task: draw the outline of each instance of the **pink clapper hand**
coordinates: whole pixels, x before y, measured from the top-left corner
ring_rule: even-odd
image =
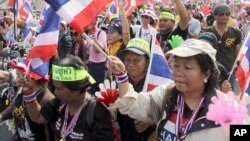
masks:
[[[247,114],[247,111],[246,102],[242,100],[238,103],[234,101],[234,93],[231,91],[230,91],[226,94],[223,93],[218,91],[217,94],[217,96],[213,96],[211,99],[212,103],[209,105],[207,114],[206,115],[207,119],[210,120],[217,122],[224,128],[229,128],[229,125],[232,124],[242,124],[244,118]]]

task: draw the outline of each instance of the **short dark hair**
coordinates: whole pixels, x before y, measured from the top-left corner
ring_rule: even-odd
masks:
[[[205,89],[206,94],[210,95],[211,96],[214,92],[215,94],[215,88],[217,88],[218,87],[217,82],[219,76],[219,72],[218,68],[211,58],[210,59],[209,55],[205,54],[199,54],[192,57],[196,60],[197,60],[198,64],[199,65],[202,72],[203,73],[207,72],[209,69],[211,72],[211,74],[206,84]]]
[[[89,83],[89,78],[87,77],[82,80],[74,81],[60,81],[62,84],[72,91],[76,91],[80,90],[80,93],[85,93],[87,90],[91,85],[90,81]],[[73,67],[75,69],[79,69],[83,67],[83,68],[87,70],[87,67],[79,57],[70,55],[64,58],[65,59],[60,60],[56,63],[55,64],[59,66]]]

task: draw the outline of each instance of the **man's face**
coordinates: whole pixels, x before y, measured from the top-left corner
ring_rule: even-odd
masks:
[[[159,19],[159,21],[158,26],[160,31],[169,31],[173,29],[174,25],[174,23],[172,19],[166,18],[163,18]]]
[[[228,21],[230,16],[230,12],[224,11],[220,11],[222,12],[215,13],[215,17],[216,21],[217,22],[221,24],[226,24]]]

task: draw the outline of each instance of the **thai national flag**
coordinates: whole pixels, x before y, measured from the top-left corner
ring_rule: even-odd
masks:
[[[130,15],[136,7],[137,5],[136,4],[136,0],[127,0],[127,2],[124,9],[125,9],[126,15],[127,17],[130,16]]]
[[[25,57],[22,61],[18,62],[14,62],[14,61],[10,63],[12,67],[12,68],[17,69],[20,71],[24,72],[28,71],[28,73],[29,77],[35,80],[41,80],[39,79],[49,80],[49,61],[43,62],[42,60],[38,59],[32,59],[31,63],[30,64],[29,71],[28,69],[27,71],[28,67],[25,63],[26,61]]]
[[[45,1],[44,3],[40,14],[39,21],[40,26],[42,26],[44,19],[46,13],[49,7],[49,6]]]
[[[25,27],[23,31],[23,39],[26,40],[32,36],[31,29],[30,31],[31,27],[35,26],[35,21],[31,13],[30,13],[26,21]]]
[[[119,11],[118,2],[117,0],[113,0],[110,4],[107,12],[107,18],[110,19],[110,17],[114,14],[119,14],[118,11],[119,13],[118,9]]]
[[[26,20],[26,22],[25,27],[23,31],[23,39],[26,40],[31,36],[31,33],[30,29],[33,25],[34,27],[34,21],[35,23],[32,13],[33,9],[31,5],[31,1],[30,0],[26,0],[19,10],[19,17],[27,19]]]
[[[238,68],[236,72],[236,76],[241,90],[241,99],[245,92],[246,93],[249,95],[250,95],[250,84],[249,86],[250,78],[250,60],[250,32],[248,32],[248,34],[245,39],[244,44],[242,46],[238,56],[238,60],[240,61],[240,66],[239,64]]]
[[[48,61],[51,57],[56,55],[57,49],[58,40],[59,34],[59,26],[60,18],[55,12],[52,8],[49,8],[45,16],[44,22],[42,26],[39,34],[36,38],[34,42],[33,46],[27,56],[27,59],[28,63],[31,59],[35,58],[39,58],[44,61]]]
[[[103,10],[108,3],[113,0],[46,0],[47,3],[51,5],[51,6],[56,12],[59,15],[77,32],[79,33],[83,33],[85,27],[94,21],[101,10]]]
[[[143,92],[152,90],[156,87],[160,85],[165,84],[172,81],[172,74],[170,68],[158,41],[154,37],[151,48],[151,52],[150,61],[146,78],[144,85]]]
[[[19,10],[19,17],[21,18],[28,19],[28,17],[31,13],[32,15],[32,10],[33,10],[31,5],[31,1],[27,0],[25,0],[23,4],[23,6],[22,4]]]

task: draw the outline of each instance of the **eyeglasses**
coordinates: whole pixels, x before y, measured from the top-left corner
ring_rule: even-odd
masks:
[[[216,14],[219,16],[222,16],[227,15],[225,16],[230,16],[230,12],[221,12]]]
[[[142,15],[141,18],[149,19],[151,17],[144,15]]]

